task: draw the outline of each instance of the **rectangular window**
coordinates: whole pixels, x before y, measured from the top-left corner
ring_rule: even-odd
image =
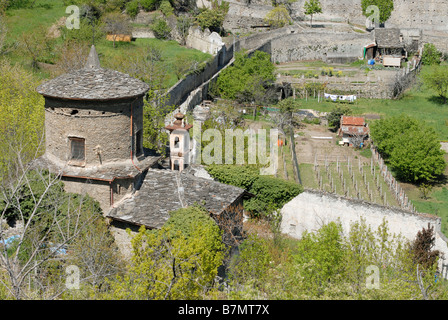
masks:
[[[143,132],[144,131],[140,130],[136,133],[136,155],[139,155],[143,153]]]
[[[84,162],[85,160],[85,139],[81,138],[70,138],[70,159],[68,160],[75,162]]]

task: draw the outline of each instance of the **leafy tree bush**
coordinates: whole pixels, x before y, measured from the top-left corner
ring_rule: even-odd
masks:
[[[126,4],[126,13],[132,18],[133,18],[138,14],[139,10],[139,1],[137,0],[133,0],[127,3]]]
[[[394,9],[394,1],[392,0],[361,0],[361,2],[362,12],[364,16],[368,16],[367,12],[367,8],[372,5],[377,6],[379,9],[379,23],[383,23],[387,21],[390,17]]]
[[[338,106],[333,108],[333,109],[326,117],[328,121],[329,126],[333,128],[334,131],[337,131],[340,127],[341,117],[344,115],[349,116],[352,112],[352,110],[348,107],[340,106]]]
[[[246,166],[224,165],[209,165],[206,169],[209,174],[217,180],[223,183],[236,186],[243,189],[248,190],[251,188],[256,179],[258,179],[259,173],[259,169],[255,166]]]
[[[207,167],[207,170],[212,177],[220,182],[237,186],[250,192],[256,196],[244,202],[244,209],[250,211],[252,215],[256,217],[267,216],[276,210],[281,208],[288,202],[303,191],[302,187],[296,183],[273,177],[260,175],[259,171],[260,169],[255,166],[221,165],[212,165]]]
[[[311,16],[311,21],[310,23],[312,26],[313,16],[316,14],[322,13],[322,8],[321,4],[319,0],[309,0],[305,2],[304,6],[305,14]]]
[[[143,226],[132,241],[133,254],[131,263],[126,274],[109,281],[111,289],[103,298],[110,299],[201,299],[206,294],[211,294],[215,288],[215,279],[218,267],[222,264],[224,256],[224,247],[221,241],[221,233],[218,226],[208,217],[206,212],[197,207],[181,209],[173,215],[161,230],[147,231]]]
[[[151,29],[154,33],[157,39],[169,39],[170,37],[171,29],[167,22],[164,18],[160,17],[159,17],[154,20],[150,27]]]
[[[266,240],[251,233],[242,243],[238,248],[238,254],[232,258],[229,268],[229,277],[233,285],[246,283],[250,283],[255,286],[259,286],[263,283],[263,279],[267,276],[267,272],[271,258]]]
[[[196,21],[203,30],[207,28],[212,32],[222,33],[222,26],[228,11],[229,7],[228,3],[223,0],[220,6],[217,0],[213,0],[211,8],[206,8],[202,9],[200,13],[196,17]]]
[[[271,213],[276,209],[280,209],[288,202],[303,191],[302,187],[294,182],[268,176],[259,176],[252,185],[249,191],[255,195],[255,198],[249,199],[245,205],[245,209],[251,212],[255,216],[267,215]]]
[[[164,0],[160,3],[159,10],[166,16],[164,17],[168,17],[174,14],[174,10],[171,4],[168,0]]]
[[[426,182],[437,178],[443,173],[446,166],[444,158],[444,152],[441,150],[437,135],[433,128],[427,126],[424,122],[403,115],[377,121],[371,125],[371,135],[380,153],[387,159],[399,178],[405,181],[416,183],[417,182]]]
[[[261,92],[260,98],[267,91],[267,87],[275,81],[275,76],[274,74],[275,68],[274,64],[270,61],[270,55],[260,51],[256,51],[250,58],[247,53],[241,52],[237,52],[235,55],[235,62],[232,66],[222,71],[216,82],[216,88],[220,96],[225,99],[235,99],[242,95],[251,98],[245,100],[251,102],[253,97],[253,93],[257,90]]]
[[[441,63],[442,56],[442,52],[439,51],[434,44],[430,43],[426,43],[424,46],[422,56],[422,63],[425,65],[440,65]]]
[[[334,281],[337,277],[344,269],[343,259],[344,255],[342,229],[341,225],[334,222],[325,225],[315,232],[310,232],[306,231],[302,236],[301,241],[298,243],[297,252],[294,256],[294,262],[301,266],[301,275],[307,279],[304,284],[307,286],[305,289],[318,295],[330,281]]]
[[[150,11],[155,10],[157,6],[160,2],[160,0],[141,0],[139,1],[142,8],[146,11]]]
[[[442,104],[448,104],[448,66],[445,65],[441,66],[437,65],[433,65],[425,68],[422,73],[422,77],[424,82],[426,86],[434,90],[437,94]]]
[[[289,15],[288,11],[284,5],[279,5],[271,10],[266,16],[265,18],[265,22],[269,24],[271,27],[278,28],[282,27],[289,23],[291,19]]]

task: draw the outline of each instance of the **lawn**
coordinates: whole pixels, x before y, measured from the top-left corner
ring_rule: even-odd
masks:
[[[174,65],[176,58],[181,56],[196,61],[200,63],[211,59],[212,55],[197,50],[184,47],[175,41],[171,40],[167,41],[156,39],[137,39],[129,43],[125,42],[117,43],[115,49],[112,42],[104,40],[100,41],[96,44],[97,51],[101,60],[110,60],[124,58],[133,53],[137,49],[152,46],[157,47],[162,52],[161,62],[168,77],[165,83],[165,87],[168,88],[175,84],[178,80],[175,71],[175,67]]]
[[[355,103],[351,104],[343,102],[322,101],[318,102],[317,99],[309,98],[307,102],[303,99],[296,99],[299,108],[306,109],[312,109],[324,112],[329,112],[335,107],[339,105],[349,106],[355,115],[378,115],[382,117],[397,116],[395,115],[406,114],[410,116],[424,121],[434,128],[438,134],[441,141],[448,141],[448,105],[442,105],[434,99],[435,94],[432,90],[426,89],[422,86],[421,88],[415,87],[407,91],[400,100],[367,99],[357,99]]]
[[[7,57],[11,63],[19,63],[27,69],[31,70],[29,66],[31,59],[24,48],[22,40],[23,35],[30,34],[36,34],[48,29],[61,18],[70,16],[66,12],[66,5],[64,5],[62,0],[37,0],[33,9],[22,9],[8,10],[6,18],[7,30],[7,43],[12,43],[16,41],[20,44],[16,49],[8,54]],[[134,53],[139,49],[148,46],[154,46],[159,48],[161,52],[161,63],[164,71],[167,76],[164,86],[168,88],[175,84],[178,80],[175,71],[174,62],[176,58],[181,56],[201,63],[212,58],[210,54],[204,53],[198,50],[187,48],[182,46],[175,41],[166,41],[155,39],[137,39],[129,43],[123,42],[121,43],[117,42],[114,49],[113,43],[104,39],[95,39],[95,45],[103,66],[107,66],[107,61],[125,61],[121,58],[127,57]],[[59,51],[54,49],[44,61],[39,61],[52,64],[57,62]],[[45,70],[32,70],[35,77],[39,79],[46,79],[50,77],[50,73]],[[48,43],[54,48],[62,44],[65,40],[60,37]]]
[[[6,13],[6,21],[8,29],[7,39],[8,43],[17,40],[25,33],[31,33],[44,28],[49,28],[54,23],[64,16],[69,16],[65,13],[66,7],[61,0],[37,0],[34,8],[30,9],[22,9],[8,10]]]

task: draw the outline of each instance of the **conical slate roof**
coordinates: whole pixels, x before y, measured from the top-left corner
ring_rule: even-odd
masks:
[[[149,90],[149,86],[145,83],[126,74],[117,71],[101,68],[98,55],[93,45],[84,68],[65,74],[44,83],[36,88],[37,92],[46,97],[75,100],[109,100],[129,98],[139,96],[144,94]]]

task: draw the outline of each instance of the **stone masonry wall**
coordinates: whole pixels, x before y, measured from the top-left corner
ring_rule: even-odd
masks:
[[[106,103],[92,102],[67,101],[51,99],[47,98],[45,107],[46,113],[45,119],[46,135],[46,152],[55,156],[63,161],[67,160],[70,152],[69,141],[69,137],[74,137],[85,138],[86,158],[86,166],[116,161],[125,160],[130,159],[131,145],[130,133],[131,127],[131,100],[124,100]],[[143,128],[142,98],[140,96],[139,100],[133,103],[133,128],[134,134],[139,130]],[[101,153],[100,156],[96,153],[99,145]],[[133,139],[133,150],[135,153],[135,139]]]
[[[358,221],[363,217],[367,224],[371,226],[374,231],[386,219],[391,234],[400,234],[410,241],[414,240],[417,233],[423,228],[427,228],[429,224],[434,227],[436,234],[436,242],[435,249],[439,250],[447,257],[440,262],[443,278],[448,278],[448,252],[447,239],[441,232],[441,218],[425,214],[412,213],[398,208],[386,207],[358,200],[353,200],[334,195],[310,190],[306,190],[288,203],[281,209],[282,217],[282,221],[281,228],[282,232],[296,238],[300,238],[302,234],[305,230],[312,232],[317,230],[324,225],[333,222],[340,221],[345,235],[349,231],[351,223]]]
[[[363,47],[373,41],[372,34],[342,33],[322,31],[315,31],[303,33],[295,33],[276,38],[271,41],[272,61],[279,62],[283,62],[305,60],[321,60],[325,61],[330,58],[340,57],[349,60],[355,60],[363,55]]]

